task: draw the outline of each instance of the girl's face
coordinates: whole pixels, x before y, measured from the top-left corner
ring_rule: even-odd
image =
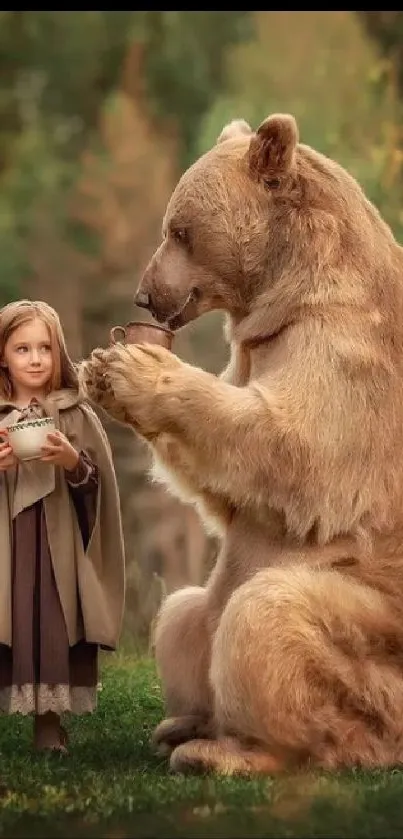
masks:
[[[21,400],[43,395],[46,393],[53,371],[53,358],[49,331],[47,325],[38,317],[14,329],[7,341],[4,350],[4,355],[1,363],[7,368],[13,388],[14,397]]]

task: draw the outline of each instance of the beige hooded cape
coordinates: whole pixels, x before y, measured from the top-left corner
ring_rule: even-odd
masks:
[[[125,581],[123,540],[118,489],[108,439],[98,418],[90,406],[80,400],[76,391],[66,389],[54,393],[41,403],[42,413],[53,417],[56,425],[67,437],[77,450],[85,450],[98,467],[99,479],[97,498],[96,520],[85,553],[75,510],[62,468],[37,461],[20,463],[16,467],[0,473],[0,643],[12,645],[11,608],[12,541],[12,519],[20,510],[43,498],[50,550],[58,591],[66,623],[70,646],[82,639],[78,606],[80,601],[86,640],[114,650],[118,642],[123,615]],[[0,405],[0,428],[15,422],[19,412],[14,404],[1,400]]]

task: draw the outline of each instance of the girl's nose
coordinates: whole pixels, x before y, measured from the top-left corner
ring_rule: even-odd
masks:
[[[40,358],[38,350],[34,349],[33,349],[31,353],[31,363],[36,364],[40,363]]]

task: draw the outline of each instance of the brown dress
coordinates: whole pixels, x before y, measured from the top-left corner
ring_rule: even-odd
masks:
[[[82,628],[83,640],[69,648],[67,631],[55,579],[49,547],[43,501],[38,501],[17,515],[13,522],[12,619],[12,648],[0,643],[0,711],[7,713],[42,714],[51,711],[60,714],[64,712],[83,713],[93,711],[96,705],[98,645],[85,642]],[[81,452],[77,468],[73,471],[65,474],[78,519],[84,546],[87,545],[95,518],[98,477],[97,469],[85,452]]]

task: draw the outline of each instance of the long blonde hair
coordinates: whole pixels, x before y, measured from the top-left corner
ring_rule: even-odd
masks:
[[[12,333],[19,327],[35,319],[41,320],[48,327],[53,360],[53,369],[51,379],[49,383],[49,392],[63,388],[69,388],[78,389],[78,380],[76,368],[68,353],[60,319],[57,313],[50,305],[43,301],[33,301],[24,299],[9,303],[0,309],[0,360],[4,358],[5,346]],[[3,398],[10,398],[12,394],[12,383],[9,376],[8,371],[5,367],[0,366],[0,392]]]

